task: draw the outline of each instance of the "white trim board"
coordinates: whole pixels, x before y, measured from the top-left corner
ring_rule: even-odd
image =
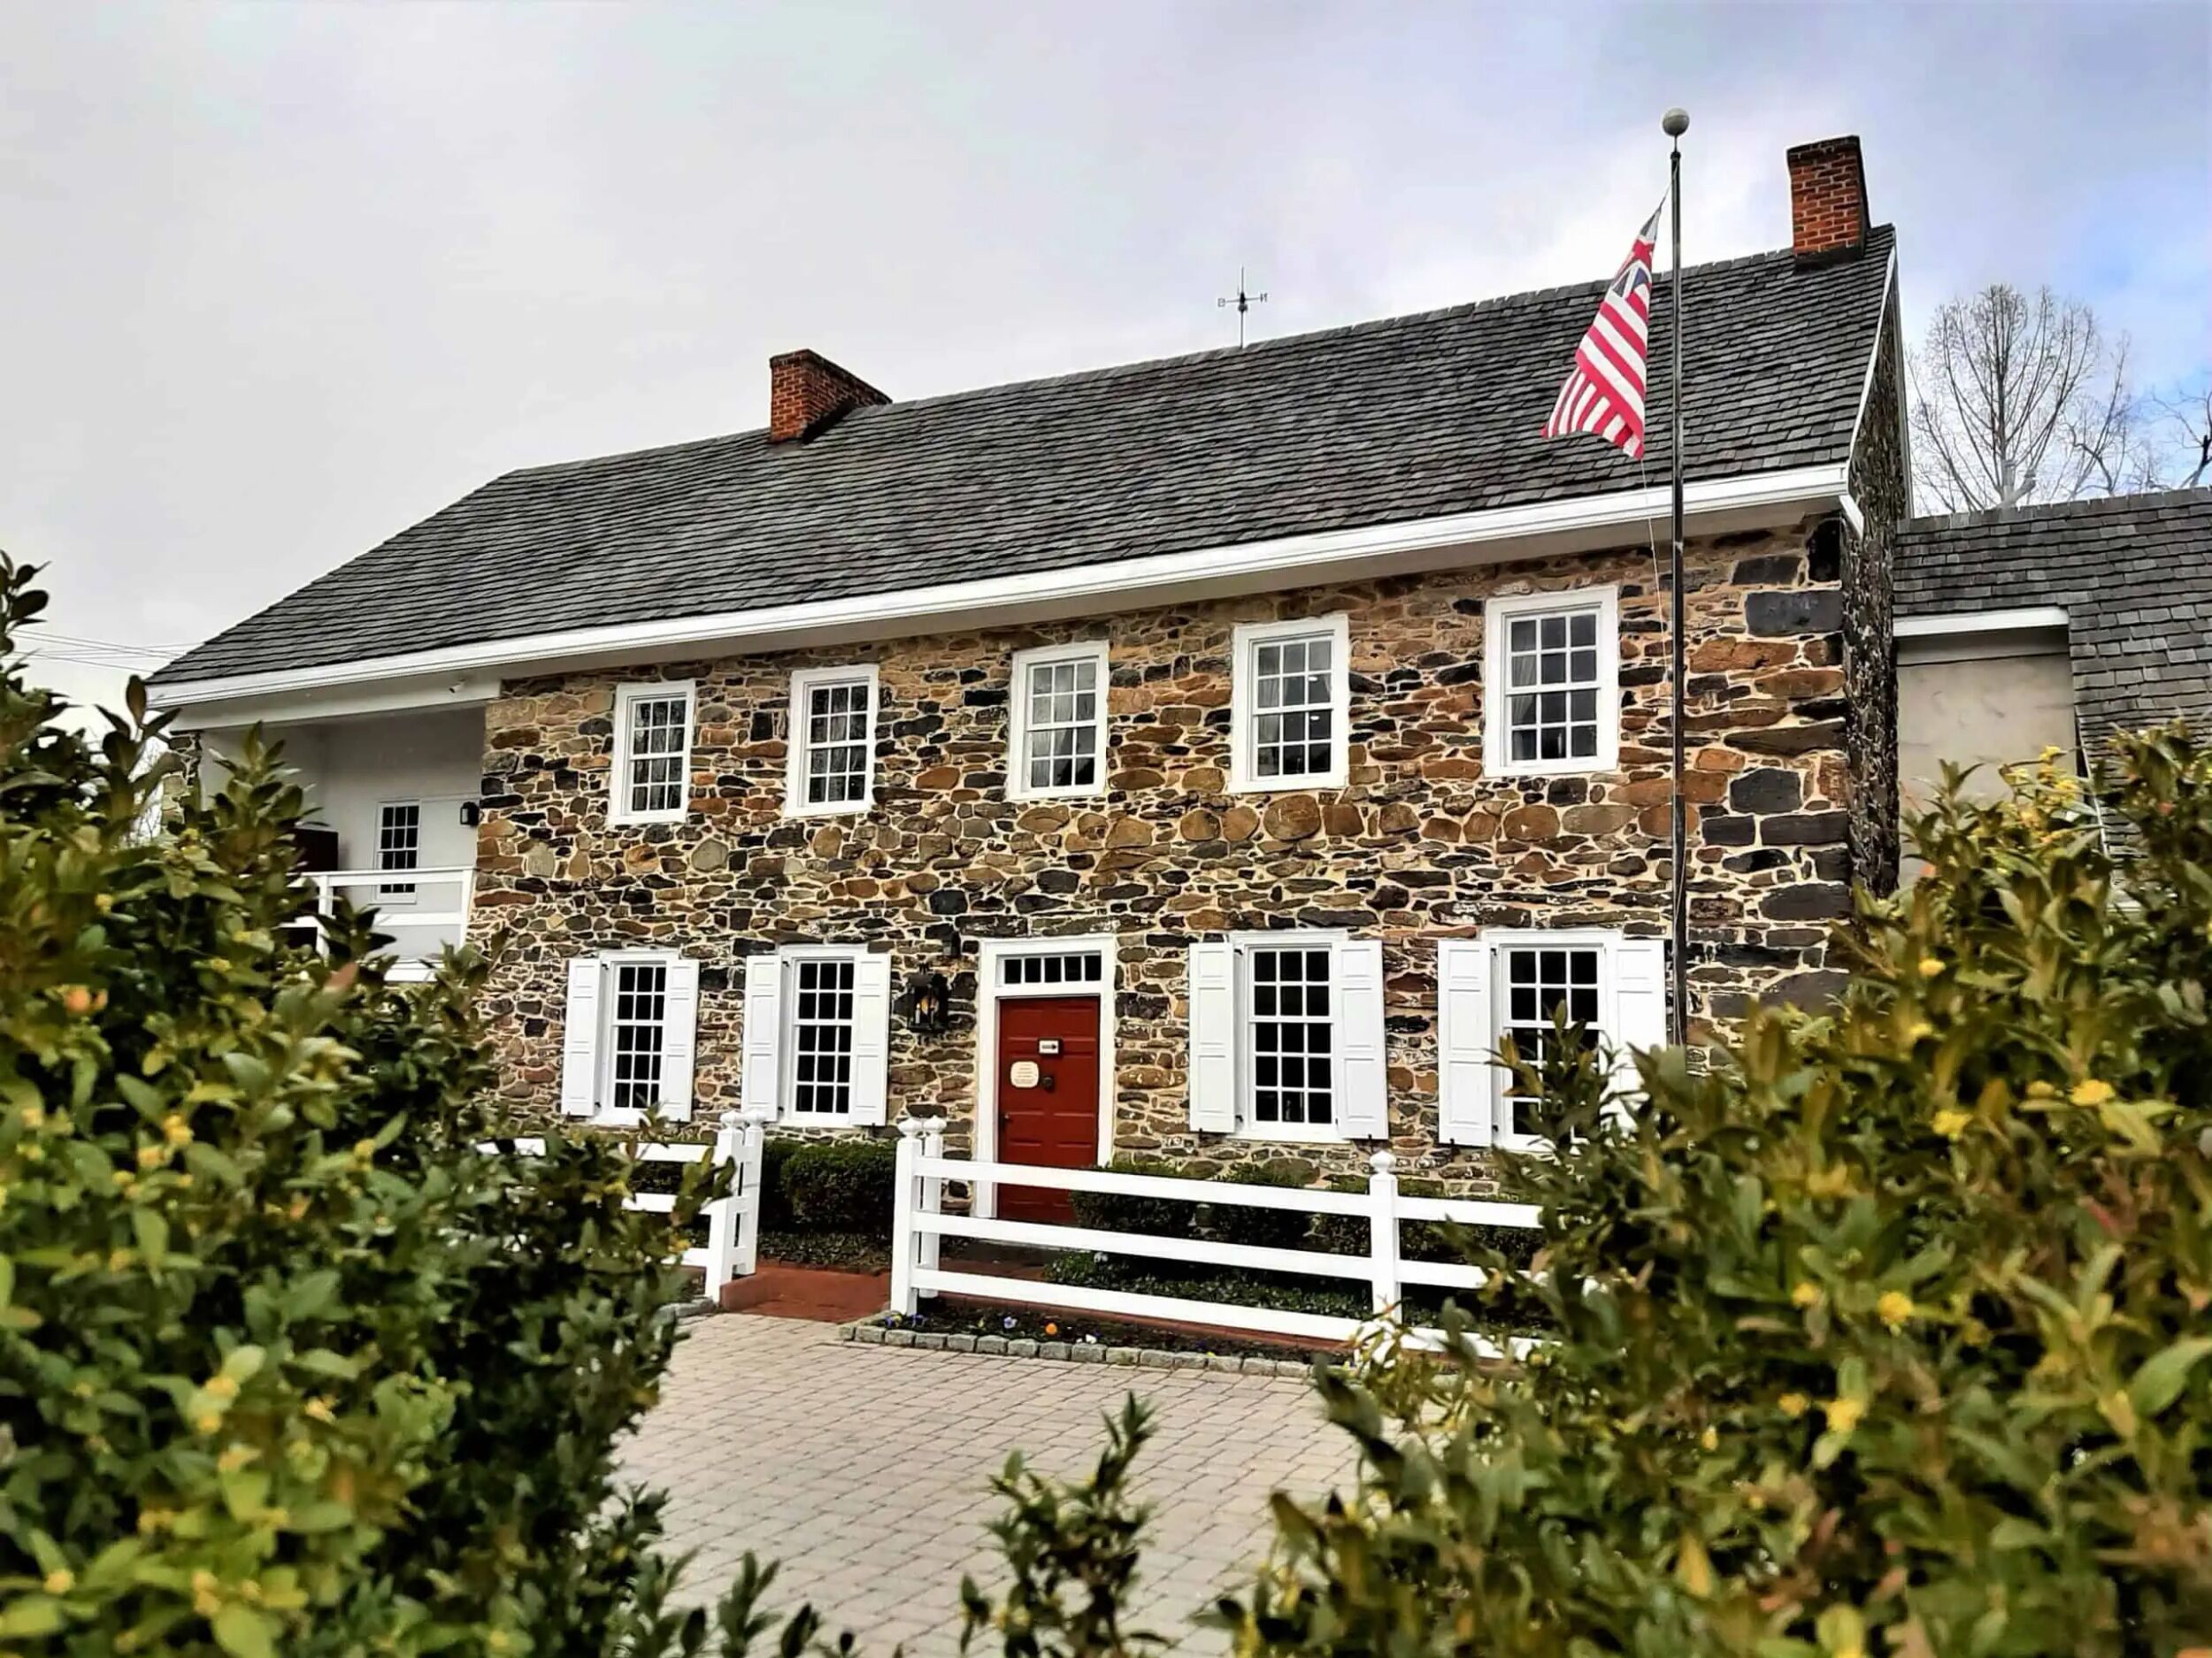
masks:
[[[1899,639],[1945,637],[1990,632],[2063,629],[2070,625],[2069,612],[2062,606],[2041,606],[1932,614],[1897,618],[1893,623],[1893,635]]]
[[[997,1095],[998,1003],[1002,1000],[1041,996],[1096,997],[1099,1005],[1100,1042],[1097,1162],[1102,1167],[1111,1161],[1117,1092],[1115,1027],[1118,994],[1118,935],[1110,933],[1059,936],[1044,935],[977,940],[975,1143],[977,1162],[997,1161]],[[1102,962],[1099,981],[1010,987],[1000,984],[1002,962],[1009,956],[1097,954]],[[983,1217],[995,1217],[995,1183],[978,1182],[972,1195],[975,1214]]]
[[[1056,619],[1381,575],[1490,564],[1641,542],[1650,521],[1669,510],[1669,486],[1663,486],[1146,557],[749,610],[545,633],[311,667],[157,684],[149,688],[154,706],[183,710],[183,728],[237,723],[232,706],[246,699],[280,700],[288,718],[314,718],[322,698],[411,678],[441,684],[487,672],[510,677],[619,664],[632,665]],[[1839,464],[1693,481],[1685,489],[1685,513],[1699,535],[1786,524],[1834,507],[1847,486],[1847,466]]]

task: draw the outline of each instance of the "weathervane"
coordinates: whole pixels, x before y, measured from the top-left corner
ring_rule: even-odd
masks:
[[[1254,294],[1248,292],[1245,268],[1240,267],[1239,287],[1234,298],[1217,298],[1217,308],[1225,308],[1233,304],[1237,313],[1240,349],[1245,345],[1246,319],[1252,304],[1266,302],[1269,296],[1263,292]]]

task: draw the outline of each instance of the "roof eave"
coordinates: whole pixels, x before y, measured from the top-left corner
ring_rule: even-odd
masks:
[[[149,699],[188,729],[483,701],[495,680],[613,665],[652,664],[1007,626],[1340,581],[1594,550],[1656,534],[1670,509],[1669,487],[1661,486],[1139,558],[764,609],[527,635],[308,667],[150,685]],[[1701,536],[1789,524],[1838,507],[1847,493],[1847,462],[1691,481],[1684,496],[1687,526]]]

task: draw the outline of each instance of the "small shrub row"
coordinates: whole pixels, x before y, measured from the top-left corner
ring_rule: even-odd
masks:
[[[891,1225],[895,1186],[895,1141],[852,1138],[808,1139],[769,1138],[763,1148],[761,1230],[778,1234],[864,1234],[887,1240]]]

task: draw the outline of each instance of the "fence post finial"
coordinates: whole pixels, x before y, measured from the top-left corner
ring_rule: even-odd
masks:
[[[1375,1174],[1386,1175],[1394,1172],[1397,1160],[1394,1153],[1386,1148],[1376,1151],[1369,1159],[1371,1168]]]
[[[1398,1304],[1402,1290],[1399,1281],[1400,1241],[1397,1209],[1398,1185],[1394,1171],[1397,1159],[1388,1149],[1381,1149],[1371,1155],[1369,1189],[1371,1201],[1370,1255],[1372,1311],[1379,1316]]]

